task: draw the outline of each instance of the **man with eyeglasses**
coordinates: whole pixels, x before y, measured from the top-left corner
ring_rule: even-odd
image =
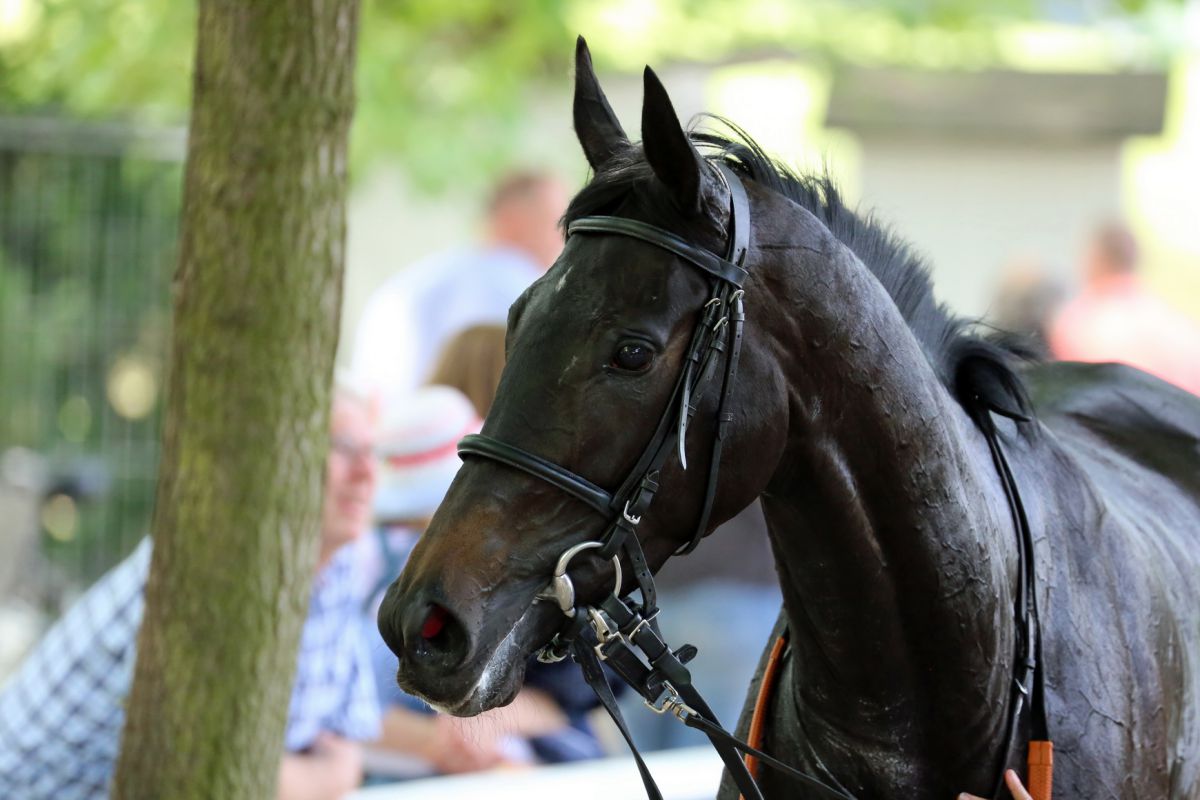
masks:
[[[371,403],[347,386],[338,385],[333,405],[319,559],[300,647],[279,772],[278,798],[337,798],[359,786],[362,772],[361,742],[379,737],[380,713],[369,658],[358,621],[360,611],[353,548],[343,548],[369,527],[376,478],[376,415]],[[0,797],[28,800],[108,797],[120,743],[125,701],[131,684],[152,543],[148,537],[124,560],[97,582],[51,629],[18,670],[0,690]]]

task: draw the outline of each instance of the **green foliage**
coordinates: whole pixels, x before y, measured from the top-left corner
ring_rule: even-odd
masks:
[[[993,66],[1001,57],[994,40],[999,26],[1039,18],[1051,11],[1068,24],[1085,25],[1117,15],[1131,25],[1156,12],[1179,10],[1183,0],[1119,0],[1075,6],[1034,0],[679,0],[521,0],[365,0],[362,17],[357,77],[358,107],[351,151],[356,166],[381,157],[401,161],[422,186],[437,187],[491,171],[511,158],[522,130],[521,109],[541,87],[567,83],[575,33],[586,34],[600,68],[638,70],[644,64],[677,60],[718,60],[757,52],[814,54],[837,60],[939,67]],[[143,120],[182,122],[188,109],[196,8],[191,0],[26,0],[27,15],[0,28],[0,107],[47,110],[85,117],[133,116]]]
[[[195,20],[195,3],[164,0],[30,0],[26,18],[6,35],[7,42],[0,51],[0,98],[12,108],[58,109],[71,116],[109,118],[115,115],[136,114],[142,120],[179,121],[188,104]]]
[[[352,152],[359,161],[378,155],[400,155],[416,181],[428,187],[500,166],[511,155],[514,139],[520,132],[519,108],[526,92],[544,80],[565,80],[573,52],[572,37],[563,20],[564,0],[530,0],[514,3],[496,3],[491,0],[450,0],[446,2],[396,2],[392,0],[368,0],[364,7],[357,78],[358,110],[353,132]]]
[[[180,171],[178,164],[125,158],[117,155],[85,156],[8,149],[0,153],[0,448],[23,446],[48,456],[54,473],[74,470],[82,458],[95,459],[108,484],[102,495],[81,508],[77,523],[60,533],[67,541],[47,540],[48,550],[78,578],[91,579],[148,531],[157,449],[158,417],[153,404],[145,415],[127,419],[116,412],[109,397],[109,382],[118,359],[133,357],[160,383],[166,338],[164,310],[174,257]]]
[[[399,155],[421,184],[435,185],[502,162],[511,151],[517,128],[519,102],[532,83],[546,78],[565,80],[574,39],[564,24],[564,0],[531,0],[509,4],[480,0],[419,1],[367,0],[363,8],[357,77],[358,107],[352,150],[356,162]],[[135,116],[139,121],[182,122],[188,110],[194,41],[195,3],[177,0],[33,0],[26,31],[10,33],[0,49],[0,106],[21,110],[56,111],[74,117],[111,119],[114,115]]]

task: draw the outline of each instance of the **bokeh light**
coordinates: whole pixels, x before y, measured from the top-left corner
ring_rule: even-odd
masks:
[[[61,542],[67,542],[75,538],[78,528],[79,516],[76,502],[67,494],[56,494],[49,498],[42,507],[41,516],[42,526],[51,537]]]
[[[73,395],[61,404],[58,415],[58,426],[63,438],[69,442],[78,444],[85,441],[91,428],[92,418],[91,408],[87,399],[81,395]]]
[[[135,355],[126,355],[117,359],[112,365],[108,373],[107,388],[108,399],[115,412],[126,419],[135,420],[143,418],[153,412],[158,394],[158,380],[154,366],[148,359]]]

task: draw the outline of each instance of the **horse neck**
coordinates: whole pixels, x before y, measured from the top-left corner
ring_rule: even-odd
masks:
[[[800,257],[760,266],[778,308],[755,316],[775,319],[772,367],[789,377],[789,433],[784,455],[762,500],[781,577],[793,651],[792,689],[804,728],[831,748],[858,753],[858,763],[868,761],[875,748],[894,757],[898,747],[918,764],[934,750],[955,761],[977,759],[984,770],[991,770],[1003,729],[1013,650],[1012,592],[1015,539],[983,438],[937,378],[916,339],[882,286],[848,250],[829,237],[824,248],[790,250]]]

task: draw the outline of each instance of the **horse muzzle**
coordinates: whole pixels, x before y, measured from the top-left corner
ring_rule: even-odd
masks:
[[[534,602],[515,612],[512,624],[496,624],[509,615],[498,611],[480,615],[465,614],[434,588],[401,587],[399,580],[391,586],[379,610],[378,625],[385,642],[400,660],[396,679],[402,690],[424,700],[438,709],[459,716],[470,716],[511,701],[522,685],[527,661],[531,653],[545,644],[562,624],[562,614],[552,602]]]
[[[398,680],[404,690],[442,707],[457,705],[469,691],[474,681],[467,663],[473,651],[474,636],[463,615],[455,611],[439,593],[429,588],[402,592],[397,581],[390,587],[380,607],[377,620],[380,632],[385,642],[399,660]]]

